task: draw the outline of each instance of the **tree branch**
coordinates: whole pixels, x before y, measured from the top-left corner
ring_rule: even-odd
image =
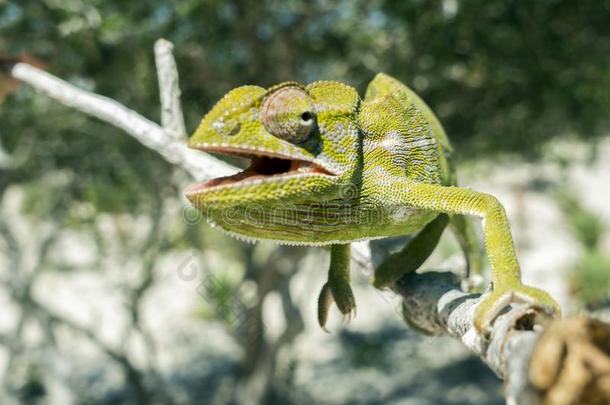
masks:
[[[154,48],[159,85],[161,106],[161,120],[163,128],[168,135],[182,141],[187,137],[180,99],[180,92],[177,68],[172,54],[173,44],[163,38],[156,41]]]
[[[31,65],[24,63],[17,63],[11,70],[11,74],[16,78],[30,85],[35,89],[67,106],[80,111],[116,126],[135,138],[145,146],[154,150],[170,163],[180,166],[195,179],[205,179],[234,173],[237,169],[210,155],[189,149],[183,139],[178,139],[169,135],[160,126],[114,100],[94,93],[83,90]]]
[[[532,387],[527,382],[527,365],[535,343],[539,337],[539,331],[527,330],[519,330],[519,325],[537,315],[539,311],[527,305],[516,305],[494,322],[489,340],[473,327],[473,317],[476,306],[483,295],[463,293],[458,287],[458,281],[455,275],[445,272],[429,272],[421,274],[411,274],[404,277],[396,284],[395,291],[403,297],[403,315],[407,323],[419,330],[430,335],[449,335],[458,339],[471,351],[477,355],[500,377],[507,380],[506,391],[507,401],[513,399],[518,403],[534,403],[521,401],[524,396],[531,396],[533,392]]]
[[[397,282],[393,290],[403,297],[403,316],[407,323],[425,333],[432,335],[449,335],[460,340],[471,351],[477,355],[501,378],[505,379],[505,393],[508,404],[549,404],[556,405],[605,403],[610,400],[610,325],[587,318],[579,318],[554,321],[544,315],[540,309],[527,304],[514,304],[494,321],[489,338],[474,329],[473,319],[476,306],[487,294],[468,294],[459,290],[457,277],[450,273],[427,272],[422,274],[409,274]],[[564,383],[566,379],[571,380],[569,385]],[[559,400],[556,392],[562,392]],[[561,399],[570,398],[567,403]],[[594,362],[589,357],[596,357]]]

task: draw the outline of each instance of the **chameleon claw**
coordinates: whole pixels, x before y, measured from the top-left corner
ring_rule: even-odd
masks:
[[[335,302],[339,310],[343,315],[347,316],[352,317],[352,312],[355,316],[355,311],[356,305],[352,290],[348,285],[342,285],[341,288],[334,288],[331,286],[332,293]]]
[[[532,287],[524,285],[519,282],[509,286],[495,286],[492,292],[484,298],[477,306],[474,316],[474,324],[477,330],[481,332],[490,332],[492,323],[495,319],[510,303],[523,302],[540,307],[546,313],[557,317],[561,317],[561,307],[549,294],[542,290]]]
[[[343,314],[343,319],[342,319],[345,324],[349,324],[356,316],[356,309],[354,306],[354,308],[347,313],[348,314]]]
[[[326,327],[326,323],[328,318],[328,314],[330,307],[334,301],[334,298],[329,285],[327,281],[323,286],[320,292],[318,300],[318,321],[320,326],[326,333],[330,333]]]
[[[356,314],[356,306],[354,297],[350,287],[339,289],[339,294],[333,293],[332,287],[330,283],[326,282],[322,288],[318,300],[318,323],[325,332],[329,333],[326,325],[330,308],[334,302],[343,316],[343,321],[350,322]]]

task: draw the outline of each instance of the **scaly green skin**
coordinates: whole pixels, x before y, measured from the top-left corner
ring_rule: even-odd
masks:
[[[293,82],[283,83],[267,90],[254,86],[243,86],[230,92],[204,117],[188,146],[206,151],[252,156],[258,162],[240,175],[193,186],[186,190],[187,198],[215,225],[235,236],[246,239],[265,239],[287,244],[331,245],[331,266],[328,280],[320,295],[318,312],[320,324],[324,327],[330,305],[335,301],[343,315],[352,314],[355,304],[349,282],[349,243],[354,241],[418,233],[402,251],[395,254],[376,271],[374,285],[379,288],[390,285],[406,272],[415,271],[431,253],[447,223],[453,225],[473,270],[481,266],[471,226],[462,215],[482,217],[486,249],[492,271],[493,291],[477,308],[474,325],[480,330],[487,330],[495,317],[509,303],[518,300],[531,302],[558,314],[561,309],[545,291],[523,285],[505,210],[495,197],[456,186],[455,175],[450,163],[451,146],[440,123],[426,104],[406,86],[385,74],[378,74],[368,87],[364,101],[352,87],[337,82],[321,81],[305,86]],[[262,161],[261,156],[276,157],[284,160]]]

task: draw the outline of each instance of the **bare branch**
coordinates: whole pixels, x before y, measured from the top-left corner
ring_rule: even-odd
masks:
[[[154,47],[159,86],[161,106],[161,117],[162,127],[168,135],[180,140],[184,140],[187,136],[184,121],[180,99],[181,91],[180,93],[178,74],[176,64],[172,54],[173,48],[173,44],[165,39],[158,39]]]
[[[73,108],[107,122],[123,130],[146,146],[156,151],[169,162],[180,166],[194,178],[200,180],[234,173],[237,169],[207,154],[189,149],[183,140],[179,140],[166,134],[160,126],[114,100],[94,93],[83,90],[31,65],[24,63],[18,63],[12,68],[11,72],[14,77],[30,85],[39,91],[69,107]]]
[[[470,350],[481,358],[497,375],[505,380],[505,393],[508,404],[564,404],[554,400],[550,395],[557,395],[556,385],[561,384],[561,379],[553,376],[574,375],[574,368],[583,376],[584,383],[570,388],[572,403],[606,403],[610,398],[610,388],[607,383],[610,379],[610,325],[589,319],[552,321],[537,308],[524,304],[513,305],[494,322],[492,332],[488,338],[473,328],[473,318],[476,307],[485,295],[464,293],[457,288],[458,279],[450,273],[427,272],[422,274],[410,274],[402,278],[395,286],[395,291],[403,297],[403,315],[407,323],[425,333],[433,335],[449,335],[458,339]],[[586,370],[572,366],[581,362],[594,363],[580,354],[588,351],[596,353],[596,361],[603,365]],[[577,347],[570,364],[565,361],[565,353],[570,351],[570,345]],[[538,383],[534,388],[534,382],[541,380],[540,375],[545,376],[544,383]],[[596,392],[595,398],[591,398],[591,392]],[[542,363],[550,365],[545,368]]]

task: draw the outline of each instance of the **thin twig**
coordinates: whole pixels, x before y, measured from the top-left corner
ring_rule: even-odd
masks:
[[[178,140],[183,140],[187,137],[180,99],[181,95],[176,64],[172,54],[173,48],[173,44],[165,39],[160,39],[156,41],[154,48],[159,86],[161,109],[161,120],[163,128],[168,135]]]
[[[69,107],[76,109],[120,128],[135,138],[144,145],[156,151],[165,159],[171,163],[180,166],[194,178],[198,180],[227,175],[234,173],[237,169],[210,155],[197,151],[189,149],[184,142],[168,135],[160,126],[114,100],[79,88],[44,71],[26,63],[17,63],[11,71],[14,77],[30,85],[37,90]]]

